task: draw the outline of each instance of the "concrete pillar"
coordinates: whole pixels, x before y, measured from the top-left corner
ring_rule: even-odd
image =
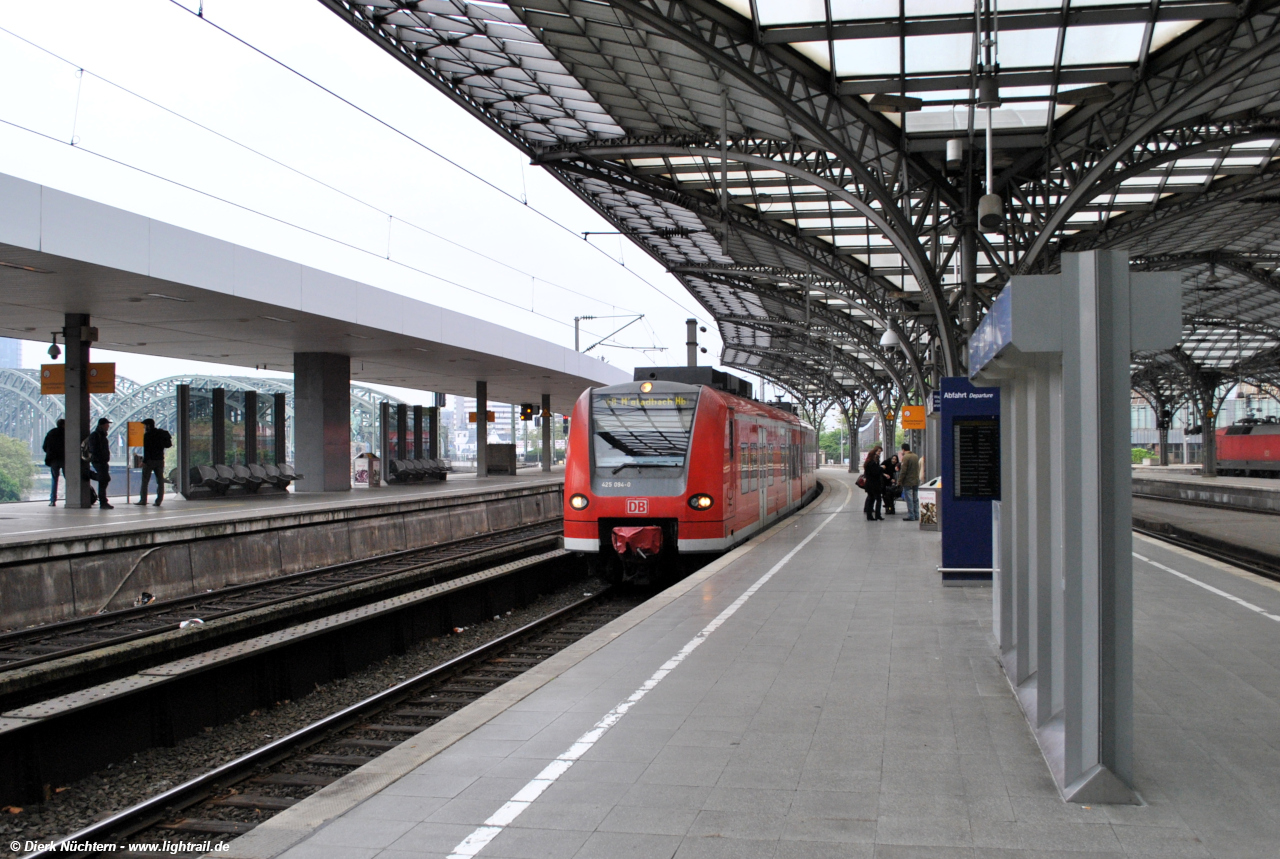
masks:
[[[304,476],[297,484],[298,491],[345,491],[351,488],[350,475],[351,467],[350,356],[329,353],[309,352],[294,354],[295,439],[296,469]]]
[[[226,465],[226,413],[225,388],[214,388],[211,392],[211,434],[211,464],[216,465]]]
[[[540,417],[542,441],[541,446],[541,467],[543,472],[550,472],[552,465],[552,431],[551,394],[542,394],[541,399],[541,410]]]
[[[408,408],[407,404],[401,403],[396,405],[396,421],[397,441],[395,447],[397,459],[408,459],[407,438],[407,412]]]
[[[286,394],[278,393],[273,396],[273,433],[275,464],[285,463],[287,459],[287,443]]]
[[[243,395],[244,399],[244,439],[245,451],[244,456],[245,464],[256,463],[258,459],[257,442],[258,416],[258,393],[254,391],[245,391]]]
[[[190,478],[191,456],[190,429],[190,385],[180,383],[176,388],[176,402],[175,406],[177,458],[177,488],[184,496],[190,492],[191,487]]]
[[[487,381],[476,381],[476,438],[477,460],[477,477],[483,477],[487,476],[487,434],[488,430],[487,415]]]
[[[423,407],[419,405],[414,405],[413,410],[414,439],[413,446],[413,459],[418,460],[423,459],[423,453],[424,413]]]
[[[81,453],[81,445],[90,433],[90,401],[88,387],[88,370],[92,332],[89,327],[90,315],[67,313],[64,318],[65,372],[65,435],[64,458],[66,493],[65,507],[89,507],[89,484],[83,479]]]

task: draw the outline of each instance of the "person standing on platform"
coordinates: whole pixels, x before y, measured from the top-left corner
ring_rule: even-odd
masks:
[[[864,461],[862,478],[863,488],[867,495],[864,510],[868,521],[882,520],[881,507],[884,489],[884,483],[883,472],[880,460],[881,447],[877,445],[868,454]]]
[[[91,479],[98,483],[97,499],[100,509],[113,509],[107,498],[107,485],[110,480],[110,461],[111,453],[108,433],[111,421],[102,417],[94,430],[86,441],[88,457],[92,472]]]
[[[907,507],[907,515],[903,521],[919,521],[919,497],[918,490],[920,483],[920,458],[910,450],[909,444],[904,443],[902,447],[900,484]]]
[[[143,439],[143,453],[140,501],[135,503],[138,506],[146,506],[149,479],[154,473],[157,488],[154,506],[161,506],[164,494],[165,449],[172,447],[172,438],[168,431],[156,428],[154,420],[149,418],[142,422],[145,428]]]
[[[899,462],[896,454],[885,460],[883,464],[884,480],[884,512],[890,515],[895,515],[895,503],[899,490],[897,479],[899,468]]]
[[[50,469],[52,480],[52,485],[49,506],[55,506],[57,498],[60,475],[65,472],[65,454],[64,450],[65,438],[65,419],[59,419],[55,427],[48,432],[44,439],[42,448],[45,453],[45,463]]]

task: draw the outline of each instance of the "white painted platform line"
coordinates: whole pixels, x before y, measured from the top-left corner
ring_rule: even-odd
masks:
[[[1229,600],[1280,623],[1280,616],[1270,613],[1265,609],[1199,580],[1133,552],[1134,557],[1148,564],[1192,583],[1206,590]]]
[[[639,701],[683,661],[814,538],[846,507],[852,494],[852,489],[847,487],[846,497],[839,507],[818,525],[813,531],[708,624],[675,655],[661,666],[650,678],[626,699],[615,707],[529,782],[480,826],[455,847],[449,859],[470,859],[478,854],[584,754]]]

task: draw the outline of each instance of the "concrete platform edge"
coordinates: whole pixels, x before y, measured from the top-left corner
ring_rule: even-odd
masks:
[[[747,542],[523,674],[362,767],[326,787],[230,843],[230,850],[205,855],[228,859],[273,859],[318,829],[363,802],[479,728],[606,645],[784,530],[792,522],[789,516]],[[830,489],[822,483],[822,492],[795,516],[809,515]]]

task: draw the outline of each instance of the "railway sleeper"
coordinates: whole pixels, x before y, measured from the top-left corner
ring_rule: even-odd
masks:
[[[559,549],[454,580],[189,657],[80,692],[3,713],[0,723],[0,805],[39,802],[48,787],[66,784],[148,747],[167,746],[252,711],[306,696],[320,686],[460,626],[470,626],[532,602],[538,595],[559,589],[580,576],[583,568]],[[456,703],[467,703],[495,688],[501,681],[442,690],[466,694]],[[452,703],[436,696],[429,706]]]

